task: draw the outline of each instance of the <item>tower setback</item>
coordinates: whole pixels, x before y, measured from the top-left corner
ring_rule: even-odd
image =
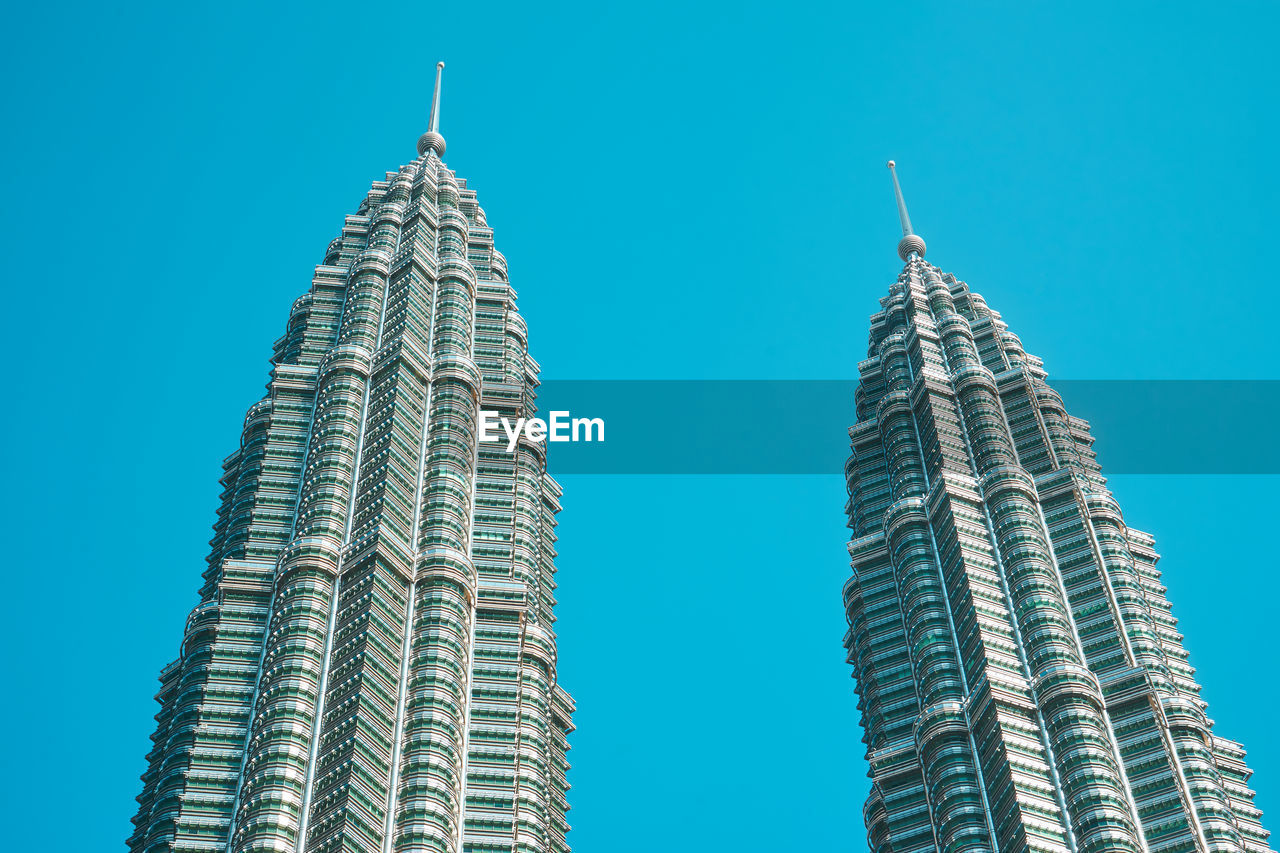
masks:
[[[375,183],[316,268],[310,291],[295,301],[284,336],[275,345],[267,394],[247,412],[239,449],[224,462],[223,491],[199,602],[188,618],[178,658],[161,672],[160,710],[129,847],[132,853],[476,851],[566,852],[566,752],[573,702],[558,682],[554,620],[555,528],[560,488],[547,473],[542,444],[479,444],[479,412],[489,409],[514,420],[534,412],[539,366],[528,354],[526,326],[476,194],[444,164],[439,122],[440,62],[429,128],[419,140],[417,159]]]
[[[1068,414],[1041,364],[969,286],[924,260],[925,242],[913,233],[894,172],[894,185],[904,235],[898,249],[905,266],[871,321],[868,358],[860,364],[851,456],[846,467],[852,575],[843,588],[849,630],[844,641],[857,683],[872,789],[863,811],[871,850],[880,853],[937,851],[1190,853],[1270,851],[1239,744],[1215,734],[1161,581],[1152,537],[1127,526],[1096,461],[1088,424]]]

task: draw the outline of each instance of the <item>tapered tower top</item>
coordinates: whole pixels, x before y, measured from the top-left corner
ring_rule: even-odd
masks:
[[[425,154],[429,150],[434,151],[438,157],[443,158],[446,146],[443,136],[438,132],[439,124],[439,112],[442,70],[446,64],[442,61],[438,62],[428,131],[421,135],[417,143],[417,150],[419,155]]]
[[[891,174],[903,235],[897,249],[900,258],[906,262],[913,253],[923,258],[926,252],[926,245],[924,240],[913,232],[907,209],[896,173],[895,161],[889,160],[887,164]]]

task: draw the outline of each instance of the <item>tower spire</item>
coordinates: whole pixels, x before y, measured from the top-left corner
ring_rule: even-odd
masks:
[[[900,186],[895,167],[895,161],[889,160],[887,165],[891,174],[903,236],[898,245],[898,254],[903,261],[908,260],[913,253],[923,258],[926,251],[926,244],[922,238],[913,233],[912,227],[904,198]]]
[[[436,156],[442,158],[446,147],[444,138],[439,132],[439,122],[441,82],[442,74],[445,63],[438,61],[428,129],[418,140],[417,147],[419,155],[425,154],[429,150],[435,151]]]

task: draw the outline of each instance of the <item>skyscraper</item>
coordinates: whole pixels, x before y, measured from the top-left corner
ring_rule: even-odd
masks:
[[[914,233],[890,162],[904,236],[897,249],[905,266],[872,318],[868,358],[860,364],[851,457],[846,466],[852,573],[843,590],[849,627],[845,643],[857,683],[872,789],[864,810],[870,846],[877,853],[920,851],[1150,851],[1269,851],[1240,744],[1215,735],[1162,585],[1152,536],[1127,527],[1092,452],[1089,425],[1067,413],[1041,365],[976,292],[925,260],[926,243]]]
[[[417,142],[417,159],[377,182],[329,246],[308,291],[294,303],[284,336],[275,344],[267,395],[248,410],[239,449],[224,462],[223,491],[199,602],[188,618],[178,658],[161,672],[158,723],[129,847],[134,852],[248,853],[252,851],[505,851],[566,851],[566,749],[573,703],[557,681],[554,565],[559,486],[547,475],[542,444],[522,440],[515,451],[479,441],[479,412],[488,409],[513,419],[533,412],[539,367],[528,354],[526,328],[477,195],[442,162],[446,142],[439,133],[440,62],[428,130]]]

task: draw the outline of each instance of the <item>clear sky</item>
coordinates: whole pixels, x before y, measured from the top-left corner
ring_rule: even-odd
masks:
[[[645,4],[369,3],[19,4],[6,11],[1,135],[7,351],[5,518],[2,729],[10,736],[0,793],[11,850],[122,850],[150,732],[157,672],[174,654],[203,569],[222,458],[234,448],[245,408],[261,395],[271,346],[325,248],[372,181],[408,160],[425,125],[434,62],[447,61],[442,122],[451,165],[477,189],[509,264],[547,378],[850,378],[865,352],[868,316],[898,272],[897,227],[884,160],[894,157],[929,258],[979,290],[1058,378],[1278,378],[1269,254],[1277,227],[1275,4],[1261,3],[909,4]],[[854,695],[842,653],[843,483],[831,477],[566,477],[561,533],[561,674],[580,707],[573,743],[572,841],[578,851],[865,850],[860,808],[866,787]],[[1246,743],[1266,826],[1280,827],[1280,744],[1275,736],[1278,478],[1121,476],[1111,481],[1130,524],[1156,534],[1171,595],[1220,734]]]

